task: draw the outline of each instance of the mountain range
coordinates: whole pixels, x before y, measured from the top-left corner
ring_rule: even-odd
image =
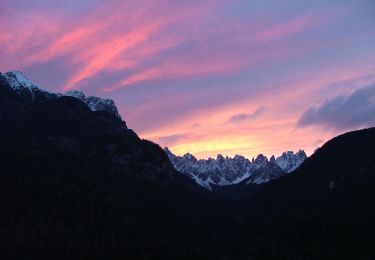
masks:
[[[213,164],[219,181],[232,181],[232,185],[217,185],[210,182],[211,192],[197,183],[192,175],[204,179],[198,174],[177,171],[165,151],[158,145],[138,137],[118,114],[113,101],[88,97],[78,92],[59,94],[46,92],[29,81],[21,72],[0,74],[0,207],[0,259],[7,259],[205,259],[373,259],[375,255],[373,244],[375,240],[375,128],[364,129],[343,134],[330,140],[297,167],[296,154],[286,153],[278,163],[276,158],[265,159],[262,155],[251,161],[240,156],[199,161],[185,166]],[[262,170],[261,181],[269,173],[261,168],[270,164],[282,170],[281,176],[256,185],[256,170],[249,171],[249,176],[238,183],[234,183],[239,175],[223,169],[245,165]],[[192,154],[180,158],[194,161]],[[217,177],[208,171],[211,181]],[[297,157],[304,158],[302,150]]]
[[[164,149],[176,170],[187,175],[198,184],[212,191],[212,185],[218,186],[231,185],[237,184],[241,182],[258,184],[268,182],[279,178],[288,173],[292,172],[302,164],[307,157],[304,151],[300,150],[295,154],[291,151],[285,152],[280,156],[275,159],[275,156],[271,156],[270,160],[262,154],[260,154],[254,159],[250,160],[240,155],[235,155],[234,158],[226,157],[219,154],[216,159],[210,158],[206,160],[202,159],[199,160],[189,153],[182,156],[176,156],[166,147]]]

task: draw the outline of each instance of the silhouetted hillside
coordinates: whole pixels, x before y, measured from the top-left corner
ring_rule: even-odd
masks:
[[[250,228],[257,236],[255,244],[260,247],[263,256],[273,258],[279,255],[287,255],[292,259],[300,259],[309,256],[313,259],[343,259],[348,257],[352,259],[372,259],[375,255],[372,243],[375,239],[375,128],[352,132],[336,137],[328,142],[309,158],[293,173],[263,187],[247,202],[245,206],[249,220],[255,225]]]

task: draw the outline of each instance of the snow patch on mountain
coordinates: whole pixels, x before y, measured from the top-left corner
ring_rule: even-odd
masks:
[[[112,99],[105,99],[92,96],[86,97],[82,91],[74,90],[70,91],[69,91],[64,94],[66,96],[71,96],[76,98],[80,100],[90,107],[89,108],[93,111],[107,111],[115,115],[120,118],[120,116],[118,113],[117,107]]]

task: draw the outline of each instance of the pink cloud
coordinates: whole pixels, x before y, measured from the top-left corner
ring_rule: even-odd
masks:
[[[34,30],[28,31],[26,23],[19,27],[16,35],[22,38],[18,44],[6,46],[10,53],[16,53],[30,41],[36,48],[30,48],[25,57],[26,64],[43,63],[62,56],[69,56],[66,66],[77,65],[78,70],[67,79],[64,85],[63,90],[79,87],[82,81],[89,79],[101,71],[115,71],[124,70],[133,72],[115,85],[106,87],[105,91],[112,91],[127,85],[133,85],[143,81],[205,75],[211,75],[231,73],[245,68],[251,65],[283,54],[274,50],[270,55],[268,50],[259,52],[256,48],[265,41],[281,39],[291,36],[306,29],[311,21],[311,15],[306,15],[256,31],[256,27],[247,28],[245,24],[243,29],[238,29],[227,44],[244,48],[247,44],[249,50],[254,49],[254,52],[244,54],[222,49],[226,46],[211,46],[202,36],[200,29],[201,25],[196,23],[196,19],[210,13],[217,5],[217,1],[212,1],[203,5],[197,3],[172,5],[166,1],[157,4],[161,11],[157,14],[152,7],[156,7],[154,2],[146,1],[135,4],[130,4],[112,0],[112,5],[107,5],[83,16],[74,21],[51,17],[45,20],[40,19],[40,14],[31,15],[28,24],[33,24],[36,29],[43,33],[43,37],[38,37]],[[166,58],[153,67],[144,67],[142,63],[157,56],[161,52],[184,42],[192,40],[200,44],[201,48],[208,52],[204,54],[196,53],[180,54],[176,57]],[[219,36],[228,32],[219,28],[212,31]],[[179,32],[178,27],[186,29],[184,33]],[[193,56],[195,60],[191,60],[189,55]],[[211,19],[216,23],[217,19]]]
[[[268,42],[273,40],[285,38],[292,35],[305,31],[309,27],[313,25],[313,23],[312,14],[308,14],[296,18],[289,21],[271,26],[268,28],[255,34],[255,39],[260,42]]]
[[[33,14],[26,14],[22,17],[22,21],[18,21],[11,25],[7,25],[5,21],[0,28],[1,34],[3,34],[7,41],[2,41],[0,44],[2,48],[2,52],[7,55],[16,55],[20,52],[31,52],[32,49],[37,48],[47,43],[50,37],[54,34],[59,30],[59,18],[57,17],[54,19],[50,19],[50,17],[46,17]]]
[[[163,28],[179,20],[183,20],[187,16],[188,16],[198,7],[193,5],[191,6],[183,6],[183,8],[173,10],[175,13],[169,14],[162,18],[162,13],[155,17],[155,12],[148,13],[149,10],[141,9],[142,17],[139,21],[135,19],[129,24],[126,17],[119,18],[116,22],[120,24],[120,29],[122,23],[126,25],[124,29],[112,33],[103,37],[95,37],[98,35],[94,35],[90,38],[95,38],[94,45],[90,48],[77,55],[72,61],[73,62],[82,64],[81,68],[66,82],[64,89],[66,90],[76,87],[80,82],[95,75],[102,70],[114,71],[119,70],[130,69],[136,66],[141,62],[150,57],[168,48],[173,47],[182,40],[173,36],[163,37],[158,37],[158,34],[163,34]],[[111,25],[104,26],[104,30],[108,30]]]
[[[259,31],[249,33],[253,36],[244,35],[245,28],[240,35],[235,35],[235,40],[231,43],[226,43],[234,47],[239,44],[242,49],[244,44],[247,44],[249,50],[255,50],[245,53],[233,52],[233,50],[229,51],[221,47],[209,46],[204,42],[200,42],[202,48],[208,51],[203,55],[199,55],[192,53],[181,55],[177,59],[165,59],[164,63],[155,65],[155,67],[146,68],[129,76],[112,86],[104,88],[104,92],[110,92],[129,85],[135,85],[140,82],[152,80],[160,80],[184,77],[192,76],[221,75],[235,72],[236,71],[258,65],[267,61],[271,61],[282,57],[291,58],[291,56],[305,54],[307,47],[305,47],[303,51],[285,48],[285,46],[281,45],[271,50],[267,49],[262,49],[261,45],[268,41],[275,40],[285,39],[319,24],[322,20],[318,23],[312,23],[312,14],[307,14],[279,24],[266,27]],[[254,26],[250,28],[254,31]]]
[[[142,28],[128,33],[121,37],[116,38],[111,41],[106,42],[98,46],[96,46],[91,50],[93,55],[89,58],[85,60],[85,65],[76,73],[75,73],[67,83],[64,89],[67,90],[75,87],[78,83],[87,78],[94,75],[100,71],[104,69],[110,68],[111,63],[122,53],[126,51],[147,40],[161,25],[161,23],[153,23]],[[122,61],[121,66],[126,68],[134,64],[133,62],[129,61]]]

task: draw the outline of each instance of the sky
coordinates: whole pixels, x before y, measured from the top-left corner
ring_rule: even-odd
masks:
[[[309,154],[336,135],[352,130],[375,126],[375,0],[306,0],[209,0],[205,1],[147,0],[128,1],[118,0],[0,0],[0,72],[19,70],[39,86],[49,91],[60,92],[77,89],[91,95],[113,99],[128,126],[136,131],[140,137],[151,140],[179,155],[189,152],[200,158],[216,157],[219,153],[229,156],[240,154],[251,158],[261,153],[267,156],[280,155],[283,151],[303,149]]]

